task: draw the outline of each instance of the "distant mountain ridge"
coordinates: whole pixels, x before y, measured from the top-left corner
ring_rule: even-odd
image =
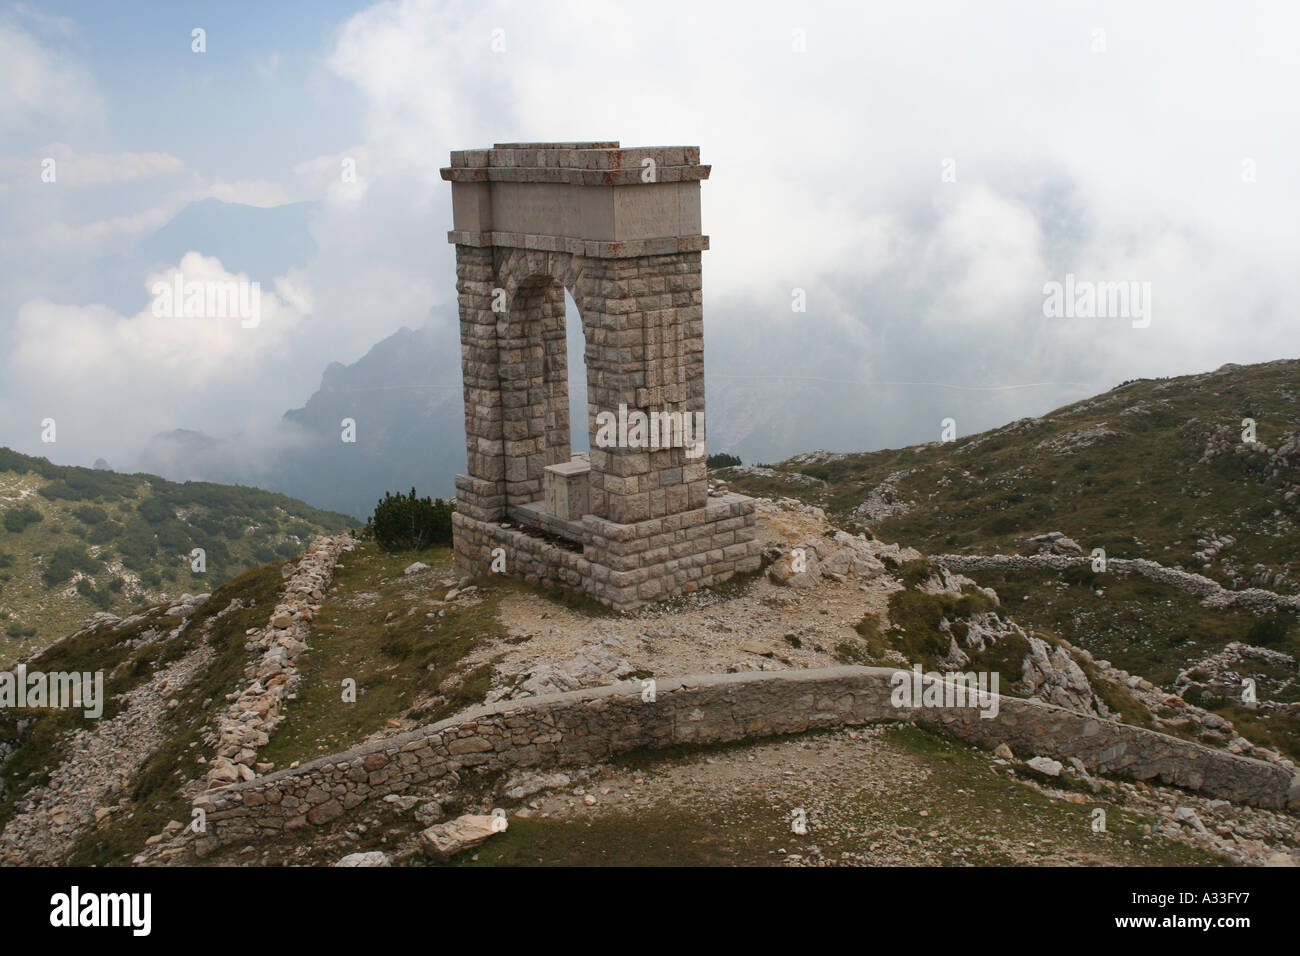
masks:
[[[155,436],[141,454],[142,466],[176,480],[201,476],[209,480],[258,484],[364,520],[386,491],[402,491],[414,487],[422,493],[442,497],[454,496],[454,475],[466,467],[458,349],[450,349],[431,328],[414,330],[404,327],[373,346],[365,356],[350,365],[333,362],[324,371],[320,387],[301,408],[289,410],[263,434],[217,438],[181,429]],[[355,422],[355,442],[344,441],[344,420]]]

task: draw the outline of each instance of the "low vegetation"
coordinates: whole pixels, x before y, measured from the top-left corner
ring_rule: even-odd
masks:
[[[449,546],[452,540],[451,505],[442,499],[418,498],[413,487],[407,496],[387,492],[384,498],[378,502],[365,530],[381,547],[391,552],[419,551],[436,546]]]
[[[344,530],[356,522],[344,515],[322,511],[285,496],[251,488],[197,482],[173,483],[151,475],[62,466],[0,447],[0,667],[33,652],[77,628],[92,612],[107,611],[123,614],[131,609],[184,594],[210,592],[249,568],[297,555],[313,535]]]

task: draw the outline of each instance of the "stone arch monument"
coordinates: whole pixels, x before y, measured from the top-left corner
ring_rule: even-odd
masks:
[[[563,584],[620,610],[713,584],[760,565],[753,500],[736,494],[709,497],[706,477],[701,254],[709,240],[701,234],[700,183],[710,175],[696,147],[620,148],[617,142],[498,144],[492,149],[455,151],[441,177],[451,182],[463,371],[468,475],[458,475],[453,531],[458,571],[474,575],[502,570],[534,581]],[[564,290],[569,290],[580,314],[585,345],[590,455],[570,454]]]

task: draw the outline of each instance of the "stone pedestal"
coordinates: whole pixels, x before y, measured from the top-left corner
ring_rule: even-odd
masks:
[[[570,462],[546,466],[544,478],[545,511],[548,515],[564,520],[579,520],[589,512],[590,488],[589,475],[592,466],[586,458],[575,457]]]

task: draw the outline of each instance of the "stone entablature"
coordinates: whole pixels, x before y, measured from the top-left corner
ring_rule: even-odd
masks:
[[[686,447],[603,446],[596,431],[597,415],[630,410],[696,422],[704,419],[702,250],[708,245],[700,230],[700,182],[709,175],[695,147],[620,148],[615,142],[498,145],[495,149],[456,151],[442,177],[452,183],[454,227],[448,237],[456,246],[469,474],[457,477],[456,555],[462,571],[481,574],[492,566],[491,548],[507,548],[507,571],[542,580],[560,580],[612,606],[625,607],[725,580],[735,573],[758,569],[760,548],[753,533],[753,507],[720,517],[709,511],[703,440]],[[575,466],[571,455],[564,290],[572,295],[581,317],[586,347],[589,467]],[[581,555],[541,539],[525,546],[528,531],[499,526],[512,517],[567,539]],[[585,470],[585,514],[572,513],[584,490],[576,483],[559,508],[555,478],[573,470]],[[663,519],[677,519],[673,540],[649,545]],[[615,534],[592,531],[600,521],[621,527]],[[548,479],[553,490],[548,511],[545,494]],[[613,575],[641,574],[634,583]]]
[[[596,258],[625,258],[701,251],[708,248],[708,238],[701,233],[700,182],[708,177],[711,167],[700,164],[697,147],[618,148],[618,143],[584,144],[518,144],[486,150],[453,151],[451,166],[441,169],[442,178],[453,183],[453,227],[448,240],[459,245],[514,247]]]

